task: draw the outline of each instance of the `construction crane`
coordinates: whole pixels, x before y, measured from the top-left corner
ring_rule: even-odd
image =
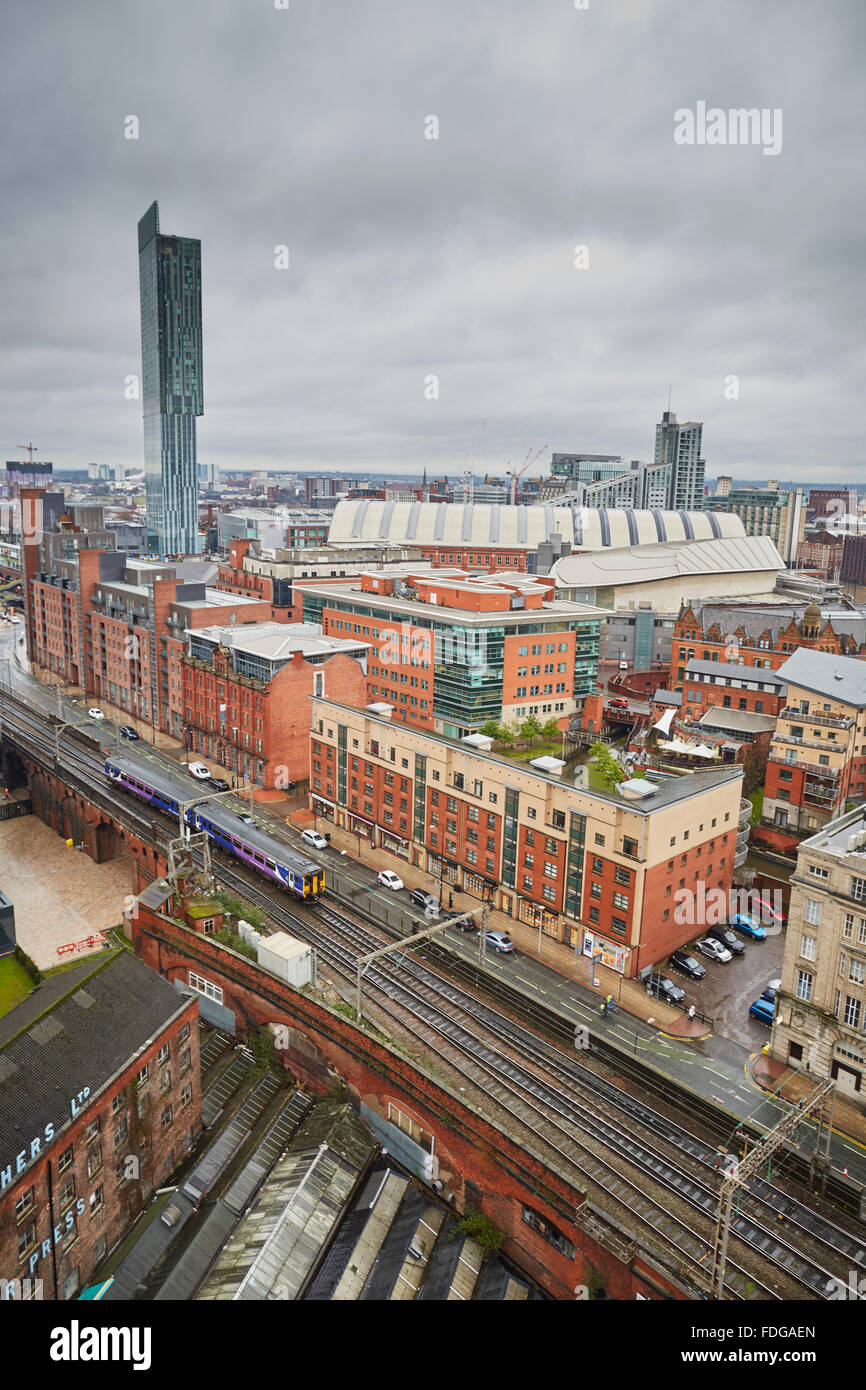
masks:
[[[16,445],[15,447],[24,451],[28,451],[29,455],[29,462],[31,466],[33,462],[33,453],[38,451],[38,449],[30,443],[27,445]]]
[[[530,466],[536,462],[550,446],[546,445],[534,452],[530,449],[519,467],[514,469],[508,470],[507,475],[511,478],[510,489],[510,504],[515,505],[517,501],[518,484],[520,479]]]

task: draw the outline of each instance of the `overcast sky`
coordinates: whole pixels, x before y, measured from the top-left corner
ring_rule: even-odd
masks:
[[[286,11],[267,0],[8,0],[3,10],[0,458],[30,440],[59,467],[142,462],[141,404],[124,398],[124,378],[140,372],[137,221],[156,197],[163,231],[202,239],[205,415],[198,425],[200,462],[304,469],[501,471],[533,446],[649,457],[670,384],[677,417],[703,420],[708,474],[832,481],[863,477],[863,62],[866,4],[855,0],[590,0],[586,11],[567,0],[298,0]],[[759,146],[675,144],[674,111],[707,107],[782,108],[782,152],[768,157]],[[275,269],[274,247],[289,246],[289,269]],[[140,139],[124,139],[126,117],[138,117]],[[439,399],[425,399],[425,378],[439,377]],[[575,246],[588,247],[589,268],[575,269]],[[738,377],[739,399],[725,399],[725,378]],[[439,140],[425,139],[425,119],[438,118]]]

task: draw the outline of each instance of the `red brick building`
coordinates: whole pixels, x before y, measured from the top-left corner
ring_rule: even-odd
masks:
[[[310,702],[315,693],[362,706],[366,701],[367,643],[324,636],[316,625],[263,622],[240,626],[201,627],[189,632],[189,652],[181,659],[183,715],[187,748],[266,788],[285,787],[288,782],[304,781],[308,775]]]
[[[87,963],[43,983],[41,988],[0,1020],[0,1280],[41,1280],[43,1298],[73,1299],[105,1256],[122,1239],[159,1185],[165,1182],[192,1147],[202,1127],[197,1001],[179,992],[126,950],[105,959]]]

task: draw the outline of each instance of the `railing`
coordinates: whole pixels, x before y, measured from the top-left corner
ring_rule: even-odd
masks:
[[[776,731],[773,736],[773,741],[791,744],[798,747],[811,747],[827,751],[842,752],[845,746],[832,742],[815,740],[781,733]]]
[[[734,855],[733,860],[733,867],[736,868],[740,867],[745,861],[748,855],[748,846],[747,846],[741,850],[738,849]]]
[[[741,830],[749,825],[753,808],[751,801],[747,799],[742,799],[740,805],[740,811],[738,821],[738,830]]]
[[[834,780],[838,780],[841,769],[803,761],[789,761],[779,758],[771,757],[768,761],[778,766],[795,769]]]
[[[779,711],[778,717],[807,724],[813,724],[821,726],[842,729],[849,729],[853,724],[853,719],[807,713],[791,707],[786,707]]]

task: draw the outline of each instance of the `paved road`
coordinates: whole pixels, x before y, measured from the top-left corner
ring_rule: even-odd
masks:
[[[767,1095],[748,1078],[749,1053],[757,1050],[717,1034],[702,1042],[686,1042],[662,1036],[652,1023],[618,1010],[611,1019],[600,1018],[598,994],[523,952],[505,955],[488,952],[486,964],[490,972],[550,1005],[576,1023],[582,1023],[706,1097],[715,1099],[739,1118],[749,1118],[770,1129],[791,1107]],[[406,894],[378,888],[375,871],[330,847],[321,857],[336,862],[368,892],[368,904],[380,900],[393,908],[396,898],[404,899],[407,912],[411,910]],[[866,1148],[845,1136],[835,1133],[831,1145],[831,1161],[839,1173],[846,1166],[851,1180],[866,1185]],[[59,703],[35,679],[12,664],[12,683],[17,692],[26,693],[31,706],[56,715]],[[125,749],[131,754],[154,760],[186,785],[176,760],[140,740]],[[447,929],[450,948],[467,960],[478,960],[478,937]],[[94,740],[112,748],[116,741],[114,726],[108,719],[94,731]],[[87,720],[85,705],[64,698],[61,706],[68,718]],[[0,630],[0,678],[6,679],[5,659],[13,632]],[[268,828],[288,842],[297,838],[279,821]],[[811,1140],[804,1137],[801,1151],[808,1154]],[[814,1127],[807,1120],[803,1131],[814,1133]],[[414,950],[423,959],[423,943]],[[748,949],[758,960],[758,953],[752,945]],[[766,1041],[764,1029],[758,1041]]]

